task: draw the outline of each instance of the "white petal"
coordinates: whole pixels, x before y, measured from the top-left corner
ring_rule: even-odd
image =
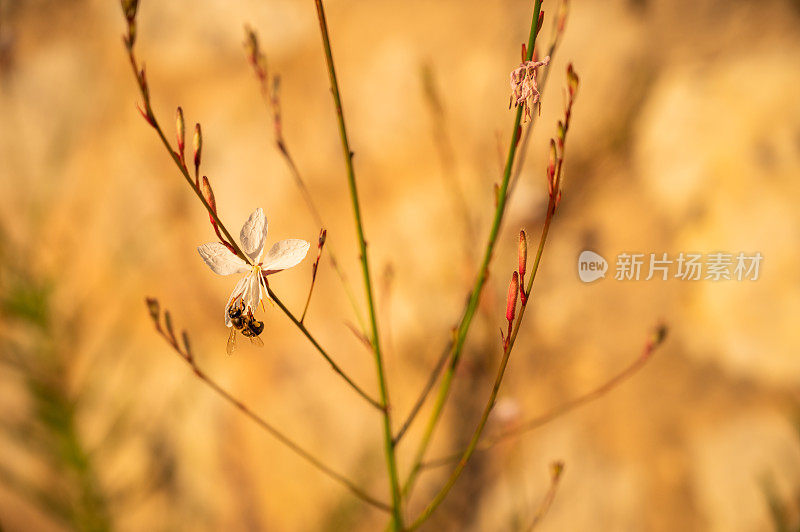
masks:
[[[202,245],[197,248],[200,255],[207,265],[216,273],[220,275],[228,275],[248,271],[249,267],[246,262],[234,254],[220,242],[213,242]]]
[[[229,315],[228,310],[234,300],[240,296],[244,290],[248,280],[248,276],[243,276],[237,283],[225,307],[225,315],[224,317],[226,326],[231,328],[231,320]]]
[[[242,245],[242,249],[252,260],[258,260],[263,251],[264,246],[267,233],[268,225],[266,218],[262,209],[258,207],[250,216],[243,226],[240,233],[240,241]]]
[[[256,271],[246,276],[247,282],[243,298],[245,305],[245,307],[255,311],[261,299],[261,288],[259,280],[260,272]]]
[[[261,268],[264,270],[282,270],[296,265],[304,259],[309,249],[310,245],[308,242],[300,239],[288,239],[275,243],[266,255]]]

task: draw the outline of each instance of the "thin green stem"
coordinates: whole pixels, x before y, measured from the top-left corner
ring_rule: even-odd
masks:
[[[371,341],[374,353],[381,400],[384,407],[383,416],[384,447],[392,499],[393,526],[397,529],[403,530],[401,499],[395,452],[392,433],[388,390],[380,346],[375,305],[368,261],[367,247],[363,226],[353,164],[353,155],[349,144],[338,83],[334,65],[328,29],[322,0],[315,1],[331,88],[337,115],[338,125],[346,168],[349,188],[359,244],[361,261],[371,329]]]
[[[508,187],[519,141],[522,107],[518,107],[515,114],[510,145],[502,179],[497,195],[497,204],[483,259],[465,310],[456,332],[456,338],[451,351],[450,363],[445,372],[430,417],[415,455],[408,478],[403,485],[402,491],[404,496],[409,494],[419,472],[421,463],[442,413],[443,407],[447,400],[452,382],[472,320],[477,309],[481,293],[488,277],[488,272],[506,207]],[[527,48],[527,60],[531,59],[535,45],[539,15],[541,7],[541,0],[535,0]]]
[[[335,362],[313,336],[302,322],[295,317],[292,313],[277,296],[271,288],[267,287],[268,295],[276,304],[280,309],[304,335],[329,364],[333,370],[345,380],[350,386],[354,390],[378,410],[383,411],[384,409],[383,405],[369,395],[352,380]]]

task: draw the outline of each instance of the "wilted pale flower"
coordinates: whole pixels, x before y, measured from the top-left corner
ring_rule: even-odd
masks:
[[[301,262],[308,252],[310,244],[306,241],[299,239],[287,239],[275,243],[263,258],[268,224],[262,209],[258,208],[250,216],[243,226],[240,234],[241,250],[252,260],[253,266],[233,253],[222,242],[211,242],[198,247],[199,253],[208,266],[219,275],[229,275],[239,273],[246,273],[236,285],[225,307],[225,323],[230,328],[232,324],[228,309],[234,306],[243,309],[244,314],[252,314],[262,299],[268,298],[267,294],[266,283],[263,277],[294,266]]]
[[[524,118],[531,119],[530,109],[539,102],[540,95],[538,88],[536,77],[538,68],[549,63],[550,57],[546,56],[542,61],[523,61],[520,66],[513,70],[510,76],[511,95],[509,107],[513,104],[516,107],[522,104],[524,112]]]

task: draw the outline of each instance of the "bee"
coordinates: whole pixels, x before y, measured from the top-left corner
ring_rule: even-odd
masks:
[[[265,343],[258,337],[264,331],[264,323],[255,319],[250,311],[244,316],[242,307],[235,307],[231,306],[228,310],[228,314],[232,325],[226,348],[227,355],[232,355],[236,348],[236,338],[237,332],[241,332],[242,335],[249,338],[250,342],[258,347],[262,347]]]

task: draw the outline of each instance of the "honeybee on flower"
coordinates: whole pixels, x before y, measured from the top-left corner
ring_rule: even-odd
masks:
[[[219,275],[244,274],[234,288],[224,310],[224,320],[227,327],[232,327],[233,342],[229,339],[228,349],[229,353],[235,348],[235,335],[237,330],[259,343],[257,338],[263,330],[263,322],[256,321],[253,314],[262,300],[269,299],[265,277],[297,265],[305,258],[310,246],[309,242],[301,239],[288,239],[276,242],[265,254],[265,245],[268,227],[268,223],[262,209],[258,208],[249,217],[241,229],[240,240],[242,252],[249,258],[249,262],[236,255],[220,242],[211,242],[197,247],[199,254],[212,271]]]

